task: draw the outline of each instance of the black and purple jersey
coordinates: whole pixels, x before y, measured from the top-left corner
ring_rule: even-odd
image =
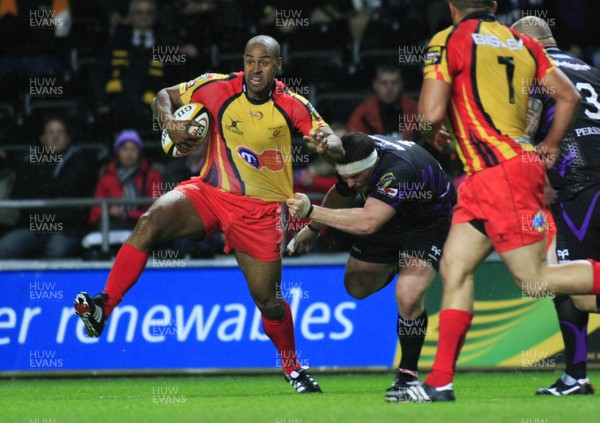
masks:
[[[600,184],[600,70],[592,67],[579,59],[566,54],[556,47],[547,47],[547,52],[554,61],[556,66],[562,70],[572,82],[582,97],[582,102],[574,125],[561,144],[561,153],[554,166],[548,172],[548,177],[552,186],[558,191],[557,201],[562,201],[593,185]],[[532,97],[540,99],[543,105],[542,116],[534,140],[536,145],[543,141],[547,134],[554,118],[555,102],[551,97],[540,90],[534,90]]]
[[[435,158],[424,149],[413,142],[405,141],[382,135],[372,135],[378,154],[378,160],[371,178],[369,192],[365,197],[372,197],[391,205],[396,211],[396,215],[381,228],[379,232],[390,231],[407,228],[425,228],[440,220],[451,219],[452,209],[456,202],[456,192],[449,178]],[[342,195],[347,196],[357,194],[338,176],[336,190]]]

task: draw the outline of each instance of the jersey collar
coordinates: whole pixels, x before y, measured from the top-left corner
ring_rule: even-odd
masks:
[[[460,22],[461,23],[467,20],[474,19],[476,19],[485,21],[492,22],[496,21],[496,18],[494,14],[490,12],[484,11],[479,11],[470,14],[464,17]]]
[[[247,89],[245,83],[244,81],[243,83],[243,91],[247,99],[250,103],[258,105],[266,103],[272,99],[275,88],[275,86],[276,82],[274,81],[266,99],[262,100],[258,100],[250,98],[247,93]]]

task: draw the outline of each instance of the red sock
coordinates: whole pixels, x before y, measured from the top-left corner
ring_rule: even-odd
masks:
[[[473,315],[466,311],[454,309],[447,309],[440,312],[439,327],[439,335],[437,352],[431,372],[424,382],[431,387],[439,387],[444,386],[452,382],[455,371],[455,366],[461,349],[464,343],[467,332],[470,326]]]
[[[148,258],[148,254],[128,244],[123,244],[118,253],[109,275],[104,291],[108,295],[108,299],[103,308],[107,318],[111,314],[113,310],[121,301],[126,292],[135,284],[144,269]]]
[[[293,371],[298,369],[300,366],[297,360],[297,355],[295,345],[293,322],[293,318],[289,304],[285,301],[285,314],[282,320],[276,321],[267,319],[262,315],[262,320],[265,334],[271,339],[278,351],[280,360],[285,373],[289,374]]]
[[[590,259],[587,260],[592,264],[593,268],[593,279],[592,294],[595,295],[599,295],[600,293],[600,262]]]

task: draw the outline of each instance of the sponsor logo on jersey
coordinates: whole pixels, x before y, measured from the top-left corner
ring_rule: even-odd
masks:
[[[569,261],[569,250],[567,249],[557,249],[556,252],[559,262],[564,262]]]
[[[392,198],[396,198],[398,195],[399,190],[396,188],[384,187],[386,188],[379,188],[377,191],[388,197]]]
[[[555,59],[554,61],[555,63],[558,67],[569,68],[578,71],[590,71],[591,69],[590,65],[585,64],[573,63],[566,61],[559,60]]]
[[[278,125],[280,126],[275,126],[267,128],[270,133],[269,139],[272,139],[277,138],[283,136],[287,134],[287,131],[283,131],[284,125]]]
[[[260,111],[255,112],[253,111],[249,111],[249,114],[253,117],[259,120],[263,118],[264,116],[262,112]]]
[[[425,54],[425,58],[424,65],[426,66],[431,65],[435,65],[441,63],[442,55],[444,47],[442,46],[431,46],[426,50]]]
[[[314,107],[310,102],[307,102],[306,105],[310,113],[315,120],[321,120],[321,117],[317,111]]]
[[[280,151],[269,149],[258,154],[249,148],[244,146],[240,146],[236,149],[238,153],[243,160],[251,166],[259,170],[263,167],[275,172],[283,170],[285,162],[283,155]]]
[[[390,186],[390,184],[396,180],[395,176],[392,172],[388,172],[381,176],[377,183],[377,186],[378,190],[382,190]]]
[[[574,130],[577,137],[593,135],[600,135],[600,127],[584,127],[582,128],[577,128]]]
[[[442,249],[435,245],[433,245],[431,246],[431,250],[428,254],[428,257],[432,260],[438,263],[442,253]],[[429,264],[431,264],[428,259]]]
[[[524,45],[522,40],[517,40],[513,38],[506,39],[505,41],[501,41],[497,36],[490,34],[473,33],[472,37],[475,44],[481,46],[489,46],[497,48],[507,48],[510,50],[515,51],[522,50]]]
[[[196,79],[194,79],[192,80],[187,82],[185,86],[185,90],[187,91],[188,90],[195,85],[196,81]]]
[[[242,130],[238,128],[238,124],[242,123],[241,122],[241,120],[235,120],[229,117],[229,119],[231,122],[231,124],[229,125],[225,125],[225,128],[231,132],[239,135],[243,135],[243,131]]]
[[[214,78],[216,75],[216,73],[203,73],[198,79],[200,80]]]

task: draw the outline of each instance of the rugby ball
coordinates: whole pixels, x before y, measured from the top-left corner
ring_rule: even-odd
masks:
[[[210,118],[208,109],[202,103],[189,103],[176,110],[173,114],[173,118],[176,120],[191,120],[195,122],[195,124],[189,126],[188,131],[191,134],[199,136],[196,148],[192,149],[185,153],[180,152],[171,139],[166,129],[163,129],[161,137],[162,150],[168,155],[174,157],[181,157],[189,155],[193,151],[200,147],[204,143],[208,137],[210,128]]]

